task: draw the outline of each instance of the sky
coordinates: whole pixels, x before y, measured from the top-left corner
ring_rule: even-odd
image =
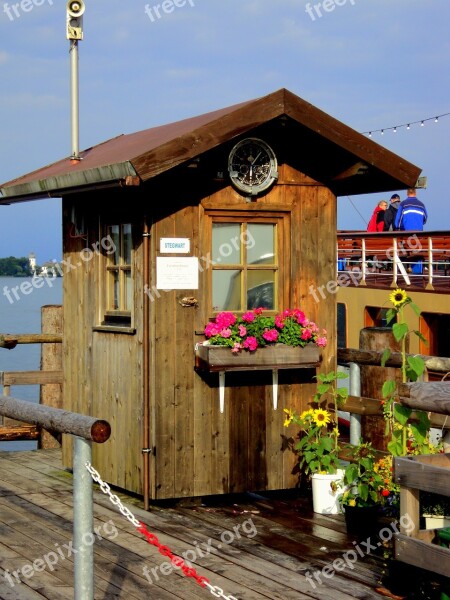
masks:
[[[284,87],[361,133],[373,130],[372,139],[421,168],[428,180],[427,188],[418,192],[430,212],[426,231],[450,229],[449,193],[450,183],[450,115],[434,118],[450,112],[449,76],[450,68],[450,2],[446,0],[314,0],[310,3],[300,0],[163,0],[146,2],[138,0],[85,0],[84,39],[80,44],[80,149],[84,149],[115,136],[183,119],[271,93]],[[71,155],[69,43],[65,36],[66,2],[62,0],[23,0],[0,4],[0,182],[4,182]],[[51,199],[0,207],[0,257],[36,254],[38,263],[61,258],[61,200]],[[377,202],[390,194],[338,198],[338,229],[365,229]]]

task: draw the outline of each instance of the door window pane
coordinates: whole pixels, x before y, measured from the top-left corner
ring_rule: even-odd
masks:
[[[247,309],[262,308],[270,310],[274,310],[275,308],[274,293],[275,285],[275,275],[274,271],[268,270],[256,270],[252,271],[248,271],[247,280]]]
[[[241,263],[241,246],[240,241],[241,225],[232,223],[214,223],[212,233],[212,257],[214,262],[220,265],[235,265]]]
[[[248,231],[246,247],[247,247],[247,261],[249,265],[256,264],[273,264],[275,261],[275,225],[271,224],[256,224],[248,223]]]
[[[219,271],[214,271],[212,279],[213,293],[213,311],[221,311],[225,310],[230,311],[241,310],[241,272],[237,270],[223,270]]]

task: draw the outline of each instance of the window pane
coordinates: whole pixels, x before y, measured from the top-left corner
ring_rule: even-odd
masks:
[[[118,225],[114,225],[109,227],[109,234],[113,241],[114,247],[114,253],[110,254],[110,259],[114,265],[118,265],[120,260],[120,229]]]
[[[212,283],[213,287],[213,311],[231,310],[229,311],[241,310],[241,303],[240,299],[241,293],[241,272],[237,270],[226,270],[222,271],[213,271]]]
[[[240,238],[241,228],[240,224],[228,223],[213,223],[212,240],[212,258],[215,263],[222,264],[241,264]]]
[[[132,307],[132,286],[131,271],[127,270],[124,274],[125,290],[124,297],[125,301],[125,305],[123,308],[124,310],[131,311]]]
[[[247,264],[275,264],[275,225],[271,224],[248,224],[247,233]]]
[[[265,270],[260,270],[256,271],[248,271],[247,276],[247,283],[248,287],[247,292],[247,309],[262,308],[273,310],[275,309],[274,300],[274,292],[275,274],[273,271]]]
[[[131,255],[132,245],[131,224],[124,224],[123,227],[123,264],[131,265]]]
[[[115,310],[119,309],[120,296],[119,281],[119,275],[118,271],[111,271],[109,274],[111,283],[110,292],[111,292],[110,303],[111,304],[110,309]]]

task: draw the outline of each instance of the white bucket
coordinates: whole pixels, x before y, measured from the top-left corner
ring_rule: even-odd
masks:
[[[342,481],[344,476],[344,470],[339,468],[335,474],[312,474],[313,511],[322,514],[338,514],[342,512],[338,498],[343,492],[343,488],[337,484]]]

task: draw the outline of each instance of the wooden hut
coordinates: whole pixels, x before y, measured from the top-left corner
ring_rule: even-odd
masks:
[[[63,197],[64,343],[64,408],[108,419],[113,427],[110,441],[94,450],[95,465],[107,482],[153,499],[290,488],[298,482],[292,471],[295,457],[283,445],[284,408],[304,410],[315,389],[315,368],[279,368],[278,407],[274,410],[271,364],[257,371],[254,364],[226,374],[224,409],[220,411],[218,373],[196,368],[195,345],[204,340],[203,328],[220,308],[241,311],[264,303],[272,312],[298,307],[328,333],[328,346],[322,351],[321,371],[335,369],[336,327],[336,196],[404,189],[414,185],[421,170],[284,89],[263,97],[193,118],[114,138],[81,153],[82,161],[63,160],[1,186],[3,204],[47,197]],[[325,285],[326,301],[312,293],[311,289]],[[255,243],[250,254],[244,244],[251,233]],[[64,448],[65,462],[70,466],[70,451]]]

